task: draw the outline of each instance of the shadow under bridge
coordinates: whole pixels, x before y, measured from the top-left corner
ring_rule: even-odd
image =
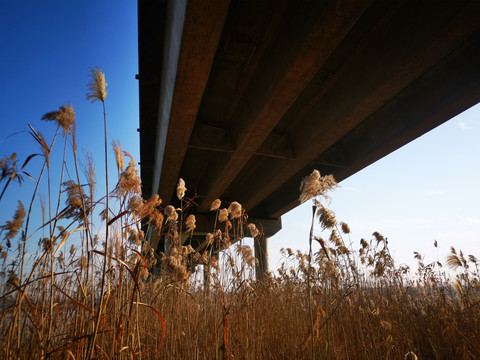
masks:
[[[280,216],[298,205],[299,187],[302,178],[317,169],[323,174],[332,174],[339,182],[477,103],[480,99],[480,1],[395,1],[373,0],[344,1],[224,0],[206,1],[168,0],[138,0],[141,179],[145,199],[157,192],[165,204],[179,205],[175,192],[178,178],[184,179],[191,195],[195,195],[198,205],[196,209],[198,235],[210,230],[213,219],[209,210],[212,200],[239,201],[253,220],[263,226],[265,235],[256,250],[261,263],[260,273],[267,268],[266,239],[281,228]]]

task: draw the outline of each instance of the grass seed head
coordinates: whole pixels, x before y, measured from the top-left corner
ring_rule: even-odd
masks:
[[[235,201],[231,203],[228,209],[228,213],[229,213],[232,219],[234,219],[240,217],[242,213],[242,205]]]
[[[321,196],[325,198],[328,198],[326,194],[329,191],[334,189],[337,185],[337,184],[333,176],[330,175],[321,177],[319,170],[314,170],[310,175],[303,179],[301,183],[300,188],[301,193],[299,199],[301,203],[306,201],[317,196]]]
[[[121,147],[118,141],[113,140],[112,143],[113,150],[114,150],[117,168],[118,173],[119,173],[123,172],[125,164],[125,162]]]
[[[259,231],[256,226],[255,224],[251,223],[248,226],[248,228],[252,237],[254,237],[254,238],[259,235]]]
[[[189,215],[185,223],[186,226],[189,232],[193,232],[196,227],[196,220],[194,215],[192,214],[190,215]]]
[[[7,241],[7,247],[11,246],[10,240],[11,240],[16,236],[23,225],[25,216],[26,214],[25,209],[22,202],[18,200],[18,205],[16,210],[14,214],[13,220],[9,220],[2,226],[0,228],[7,231],[5,238]]]
[[[135,161],[132,155],[126,151],[123,153],[130,158],[129,164],[123,173],[122,172],[119,178],[117,189],[118,193],[122,196],[124,196],[128,193],[141,195],[141,181],[138,175],[138,171],[135,165]]]
[[[52,111],[47,113],[42,116],[41,120],[48,121],[53,121],[57,122],[57,125],[63,129],[63,134],[65,135],[70,132],[72,127],[75,123],[75,113],[73,109],[72,105],[63,105],[56,111]]]
[[[323,229],[331,229],[335,227],[337,223],[336,221],[335,214],[330,210],[322,206],[320,206],[317,210],[317,215],[319,219],[319,221]]]
[[[105,76],[101,69],[97,67],[92,69],[90,74],[91,80],[88,85],[87,100],[91,100],[93,102],[100,101],[104,102],[106,98],[107,94],[106,88],[107,84],[105,80]]]
[[[340,225],[343,233],[345,234],[349,234],[351,231],[347,223],[343,222],[341,222]]]
[[[221,200],[219,199],[217,199],[213,201],[210,207],[210,211],[214,211],[219,209],[221,205]]]
[[[164,210],[164,215],[167,216],[167,221],[177,221],[178,217],[178,214],[175,209],[172,205],[168,205]]]
[[[228,209],[224,208],[225,209],[221,209],[218,216],[218,220],[221,222],[225,222],[228,221]]]
[[[181,178],[180,177],[177,186],[176,193],[177,191],[177,196],[179,200],[182,200],[185,195],[185,193],[187,189],[185,186],[185,181]]]

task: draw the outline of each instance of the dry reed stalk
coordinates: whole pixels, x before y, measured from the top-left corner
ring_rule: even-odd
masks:
[[[100,101],[102,102],[104,125],[105,161],[105,171],[106,203],[105,207],[108,215],[109,207],[109,194],[108,171],[108,148],[107,125],[107,120],[105,106],[105,100],[107,95],[105,77],[100,68],[92,69],[91,76],[92,80],[89,84],[89,93],[87,93],[87,99],[93,102]],[[104,303],[105,281],[107,269],[107,253],[109,242],[109,232],[108,219],[107,221],[105,235],[105,253],[103,265],[101,288],[100,300],[98,308],[98,313],[93,333],[91,337],[87,352],[87,359],[90,360],[92,357],[99,325]]]
[[[261,283],[253,281],[254,264],[248,249],[242,243],[215,255],[218,248],[243,236],[245,221],[243,210],[235,210],[233,203],[222,212],[220,199],[211,206],[216,213],[215,225],[201,250],[193,251],[179,242],[179,234],[184,226],[191,232],[195,231],[193,219],[187,216],[195,201],[185,197],[186,185],[179,182],[182,202],[181,210],[162,205],[157,196],[145,201],[140,197],[134,164],[121,171],[117,161],[118,182],[123,188],[106,195],[111,201],[107,223],[109,243],[103,252],[96,249],[92,229],[95,220],[91,211],[87,222],[87,208],[94,208],[92,171],[86,171],[85,178],[90,178],[90,197],[82,195],[79,173],[75,158],[76,180],[71,183],[72,201],[78,203],[77,216],[67,225],[58,204],[63,191],[60,187],[56,211],[44,217],[42,230],[50,228],[27,276],[23,276],[25,245],[18,248],[17,266],[3,263],[6,277],[0,288],[0,331],[7,336],[1,337],[0,357],[40,357],[85,359],[97,355],[109,358],[191,358],[206,359],[227,357],[244,358],[287,358],[306,359],[315,356],[325,358],[403,358],[414,353],[420,358],[449,358],[468,359],[480,357],[477,325],[480,320],[480,277],[477,258],[452,249],[447,261],[455,273],[449,278],[439,261],[429,264],[421,254],[414,254],[419,263],[416,276],[394,263],[385,238],[376,232],[368,241],[362,240],[358,251],[351,243],[347,248],[343,236],[351,232],[345,224],[336,222],[333,213],[315,203],[324,238],[310,233],[308,254],[284,250],[285,264]],[[172,238],[171,261],[175,266],[172,276],[145,280],[155,260],[145,239],[153,224]],[[193,266],[201,264],[210,269],[211,287],[201,286],[186,269],[187,263]],[[70,233],[83,229],[72,225],[77,221],[84,222],[91,231],[79,232],[82,241],[79,248],[72,247],[69,257],[62,251]],[[302,186],[321,200],[329,183],[314,174],[310,183]],[[35,190],[20,245],[24,245],[33,235],[28,226]],[[54,142],[44,149],[44,168]],[[313,252],[312,239],[317,239],[321,246],[318,252]],[[259,230],[250,224],[248,228],[252,236],[259,236]],[[144,235],[139,227],[141,221],[150,223]],[[98,271],[96,266],[106,265],[107,272]],[[178,222],[178,211],[188,219]],[[102,305],[94,298],[105,295]],[[89,255],[101,256],[102,264]],[[103,281],[106,290],[97,291]],[[92,337],[94,329],[98,335],[94,343]],[[165,211],[165,219],[157,214]],[[453,340],[449,342],[441,341],[446,337]],[[54,240],[60,241],[53,250]]]

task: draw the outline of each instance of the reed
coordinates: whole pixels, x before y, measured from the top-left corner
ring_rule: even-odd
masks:
[[[105,78],[99,69],[94,69],[87,98],[102,103],[105,132],[105,155],[99,162],[108,169],[108,152],[113,151],[118,175],[113,185],[105,178],[105,194],[97,195],[93,156],[87,153],[83,162],[78,157],[73,106],[66,105],[44,115],[43,119],[56,126],[54,137],[49,142],[33,127],[28,127],[33,139],[40,147],[41,155],[30,155],[19,168],[15,154],[0,160],[0,199],[25,177],[31,160],[41,156],[43,162],[33,194],[28,199],[20,199],[11,219],[3,219],[0,226],[1,279],[0,284],[0,357],[6,359],[48,358],[53,359],[156,359],[160,358],[197,359],[480,359],[480,276],[478,259],[452,247],[445,260],[428,263],[421,254],[415,252],[416,270],[397,265],[390,253],[386,238],[376,231],[367,239],[353,241],[348,224],[337,220],[325,201],[336,186],[333,177],[314,172],[303,181],[300,201],[313,201],[312,231],[309,239],[294,239],[310,242],[309,253],[282,248],[283,261],[280,268],[267,274],[262,282],[254,280],[255,261],[252,249],[240,240],[246,236],[257,237],[262,233],[248,218],[241,204],[216,199],[210,208],[215,217],[215,226],[196,250],[182,241],[196,233],[195,199],[190,199],[186,183],[180,178],[176,192],[182,206],[176,208],[163,202],[156,194],[144,200],[134,158],[115,141],[109,151],[106,133]],[[26,245],[41,237],[32,264],[26,262]],[[63,137],[62,157],[58,160],[52,156],[58,133]],[[40,185],[49,182],[47,197],[38,204]],[[154,250],[161,236],[166,239],[167,251],[160,253]],[[42,227],[32,230],[30,224],[33,217],[42,218]],[[102,222],[106,227],[100,234],[97,229]],[[74,144],[69,157],[68,139]],[[60,172],[48,172],[54,166],[59,166]]]

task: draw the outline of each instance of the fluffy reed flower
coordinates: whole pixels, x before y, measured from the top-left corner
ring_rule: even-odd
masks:
[[[218,220],[221,222],[223,222],[228,221],[228,217],[229,211],[225,208],[223,209],[221,209],[218,216]]]
[[[214,239],[214,237],[211,233],[207,233],[206,238],[206,242],[207,242],[206,246],[208,246],[212,244]]]
[[[192,214],[193,215],[189,215],[185,223],[186,226],[189,232],[193,232],[196,227],[196,220],[194,215]]]
[[[81,257],[78,262],[79,266],[82,270],[86,268],[87,262],[87,258],[85,256],[81,256]]]
[[[181,283],[187,283],[188,281],[189,274],[186,269],[186,266],[182,264],[182,259],[177,252],[173,251],[175,249],[172,249],[172,256],[164,257],[161,260],[161,261],[165,268],[175,279]]]
[[[178,217],[178,214],[175,209],[172,205],[168,205],[164,210],[165,217],[166,215],[167,217],[167,221],[171,220],[172,221],[177,221]]]
[[[129,199],[128,204],[128,208],[138,216],[140,216],[140,212],[141,213],[144,201],[143,200],[140,196],[131,196]]]
[[[360,241],[360,242],[362,249],[365,249],[369,247],[368,242],[364,239],[362,238]]]
[[[221,205],[221,200],[219,199],[217,199],[213,201],[210,207],[210,211],[214,211],[219,209]]]
[[[342,232],[345,234],[349,234],[351,231],[347,223],[343,222],[340,223],[340,224]]]
[[[113,140],[112,143],[113,150],[114,150],[117,168],[118,173],[119,173],[123,172],[125,164],[125,162],[121,147],[118,141]]]
[[[88,186],[90,190],[90,195],[89,200],[92,204],[94,200],[95,184],[95,174],[93,158],[91,153],[86,151],[85,156],[85,164],[83,168],[83,171],[88,181]]]
[[[104,102],[106,98],[107,94],[106,88],[107,84],[105,80],[105,76],[101,69],[97,67],[92,69],[90,75],[92,79],[88,85],[87,100],[91,100],[93,102],[100,101]]]
[[[228,209],[228,213],[230,214],[232,219],[240,217],[242,213],[242,205],[235,201],[231,203]]]
[[[447,256],[446,261],[446,265],[451,268],[454,269],[455,269],[462,266],[462,262],[458,255],[457,255],[456,251],[454,247],[451,247],[451,253]]]
[[[134,229],[129,229],[127,235],[128,242],[132,245],[140,245],[139,237],[137,231],[133,230]]]
[[[164,217],[164,216],[160,211],[156,210],[155,210],[150,214],[149,218],[149,222],[153,222],[157,228],[157,229],[161,229],[163,223]]]
[[[67,193],[66,203],[67,207],[65,211],[65,218],[74,218],[83,215],[82,206],[88,201],[88,196],[83,192],[82,187],[72,180],[70,180],[63,183],[64,188]],[[86,214],[89,215],[89,208],[86,208]]]
[[[326,191],[333,190],[336,186],[336,182],[333,176],[330,175],[321,177],[319,170],[314,170],[311,174],[303,179],[301,183],[300,188],[301,194],[299,198],[300,202],[302,203],[316,196],[321,196],[326,197]]]
[[[468,255],[469,261],[475,264],[476,265],[478,261],[478,259],[473,255]]]
[[[17,155],[16,153],[12,153],[12,155],[8,157],[3,157],[0,161],[0,181],[1,181],[8,178],[12,178],[15,176],[16,170],[15,171],[16,165],[16,159]]]
[[[182,200],[185,195],[185,193],[187,189],[185,186],[185,181],[181,178],[179,178],[179,179],[176,191],[177,192],[177,196],[179,200]]]
[[[135,196],[130,199],[135,199],[137,200],[129,201],[129,205],[134,212],[142,219],[152,215],[155,212],[156,208],[160,206],[162,202],[162,199],[160,199],[158,194],[154,194],[146,201],[144,201],[140,198]]]
[[[372,235],[374,236],[377,242],[377,243],[384,242],[385,240],[384,236],[378,232],[374,232]]]
[[[214,257],[212,257],[210,261],[210,266],[214,269],[218,271],[220,271],[220,268],[218,264],[218,260]]]
[[[180,253],[183,258],[185,258],[190,254],[195,252],[195,251],[191,245],[187,245],[189,246],[181,246]]]
[[[252,237],[254,237],[254,238],[259,235],[259,231],[255,225],[256,224],[250,223],[248,226],[248,228]]]
[[[130,158],[129,164],[123,173],[122,172],[119,178],[118,185],[118,193],[123,196],[128,193],[135,194],[141,194],[141,181],[138,175],[138,171],[135,165],[135,161],[132,155],[126,151],[123,153]]]
[[[237,253],[241,256],[242,260],[249,266],[253,265],[255,261],[255,258],[251,247],[247,245],[243,245],[238,244],[236,249]]]
[[[56,121],[58,126],[62,128],[64,136],[65,135],[72,130],[71,129],[75,122],[75,113],[73,109],[72,105],[63,105],[56,111],[52,111],[47,113],[42,116],[41,120],[48,121]]]
[[[141,266],[138,274],[141,281],[145,281],[148,277],[149,276],[149,272],[147,268],[145,266]]]
[[[47,252],[53,250],[53,246],[55,245],[54,241],[53,243],[50,238],[45,237],[41,240],[42,242],[43,250]]]
[[[5,238],[7,241],[7,247],[10,247],[10,242],[18,233],[20,229],[23,225],[24,219],[26,214],[23,203],[20,201],[18,201],[18,205],[16,210],[14,214],[13,220],[7,221],[5,225],[1,226],[1,229],[7,231]]]
[[[342,241],[335,230],[332,230],[330,237],[330,242],[334,243],[336,247],[340,247],[343,246],[343,242]]]
[[[335,214],[330,210],[322,206],[320,206],[317,210],[317,215],[319,219],[319,221],[323,229],[331,229],[336,226],[337,222],[336,221]]]

